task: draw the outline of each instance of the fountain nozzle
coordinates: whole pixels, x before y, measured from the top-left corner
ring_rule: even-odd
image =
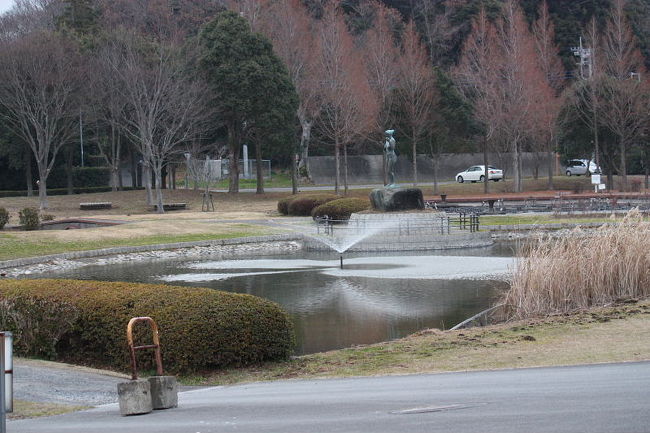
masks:
[[[343,269],[343,257],[344,256],[340,255],[340,269]]]

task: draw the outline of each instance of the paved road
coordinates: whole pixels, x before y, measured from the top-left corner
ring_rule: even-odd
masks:
[[[340,432],[499,432],[650,432],[650,362],[638,363],[442,374],[325,380],[290,381],[209,388],[181,393],[178,408],[135,417],[120,417],[116,404],[104,406],[92,410],[43,419],[12,421],[8,424],[8,432],[148,433],[275,432],[281,433]]]

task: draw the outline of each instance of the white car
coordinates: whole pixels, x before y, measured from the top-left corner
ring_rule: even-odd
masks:
[[[485,178],[485,174],[484,165],[475,165],[477,166],[472,166],[462,172],[458,173],[455,177],[458,183],[462,183],[466,181],[477,182],[484,182]],[[488,166],[488,180],[492,180],[496,182],[503,179],[503,171],[495,168],[491,166]]]
[[[601,172],[601,168],[596,166],[595,161],[591,160],[582,159],[578,160],[570,160],[568,161],[565,173],[567,176],[578,175],[589,175]],[[586,167],[588,163],[589,168]]]

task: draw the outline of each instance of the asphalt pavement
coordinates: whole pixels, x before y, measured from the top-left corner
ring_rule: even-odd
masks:
[[[429,433],[434,432],[608,432],[650,432],[650,362],[632,363],[439,374],[320,380],[298,380],[206,388],[180,393],[179,408],[157,411],[147,415],[120,417],[117,404],[107,405],[90,410],[53,417],[8,422],[8,432],[79,433],[147,433],[276,432],[280,433],[385,432]]]

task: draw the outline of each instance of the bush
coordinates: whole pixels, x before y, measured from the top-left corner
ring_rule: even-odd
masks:
[[[20,224],[24,230],[37,230],[40,226],[40,219],[38,210],[34,208],[25,208],[19,212],[19,220]]]
[[[301,195],[294,198],[288,205],[288,214],[294,216],[310,216],[314,208],[331,201],[336,200],[338,196],[330,194],[315,194],[311,195]]]
[[[315,219],[326,215],[330,218],[336,220],[349,220],[351,213],[361,212],[370,208],[370,204],[368,200],[356,198],[344,198],[328,202],[315,208],[312,213],[312,217]]]
[[[288,215],[288,209],[289,203],[297,197],[296,195],[293,195],[289,196],[279,200],[277,204],[277,209],[280,214],[284,215]]]
[[[210,289],[146,284],[67,280],[1,280],[0,285],[0,299],[10,303],[21,297],[37,300],[48,300],[57,305],[70,304],[78,313],[70,330],[65,331],[55,345],[56,356],[62,360],[127,370],[130,364],[125,334],[128,321],[134,316],[151,316],[159,326],[164,369],[173,373],[198,371],[232,365],[245,365],[268,360],[286,359],[292,352],[294,341],[291,323],[287,314],[275,303],[249,295],[227,293]],[[145,323],[136,327],[136,344],[151,344],[150,332]],[[138,351],[138,368],[144,369],[153,367],[151,351]],[[44,307],[37,313],[46,316]]]
[[[55,218],[55,216],[51,214],[43,214],[41,218],[43,222],[44,221],[53,221]]]
[[[78,316],[78,310],[70,304],[64,301],[55,301],[51,299],[19,295],[13,298],[0,300],[0,328],[13,330],[14,336],[14,350],[21,355],[44,357],[52,359],[56,359],[56,346],[62,336],[71,330]]]
[[[9,213],[7,212],[5,208],[0,208],[0,230],[2,230],[10,218]]]

